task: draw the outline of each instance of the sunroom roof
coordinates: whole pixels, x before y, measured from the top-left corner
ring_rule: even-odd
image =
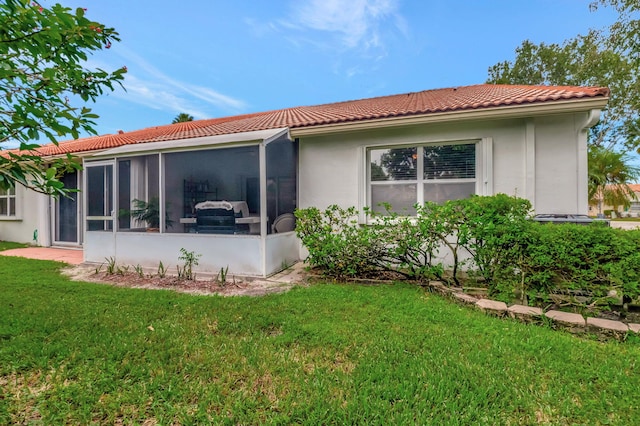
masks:
[[[289,128],[277,128],[272,129],[244,132],[194,138],[145,143],[141,144],[125,145],[104,151],[94,155],[100,157],[111,156],[119,156],[123,154],[157,152],[171,150],[171,151],[182,150],[186,148],[205,147],[233,144],[242,144],[242,145],[263,143],[267,144],[284,136],[289,137]]]

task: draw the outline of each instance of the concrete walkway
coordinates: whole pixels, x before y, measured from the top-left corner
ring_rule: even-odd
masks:
[[[287,269],[264,280],[270,282],[292,284],[299,284],[307,282],[308,274],[306,270],[307,265],[303,262],[298,262]]]
[[[640,222],[634,221],[613,221],[613,219],[610,223],[610,227],[628,230],[636,229],[640,228]]]
[[[25,248],[20,248],[0,251],[0,255],[21,257],[33,259],[48,260],[58,261],[73,265],[78,265],[83,263],[83,250],[74,248],[62,248],[40,247],[27,247]]]

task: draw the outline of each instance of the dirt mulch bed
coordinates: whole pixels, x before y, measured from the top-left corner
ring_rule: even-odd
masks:
[[[122,287],[162,290],[171,290],[184,293],[203,295],[238,296],[262,296],[268,294],[285,292],[295,285],[262,280],[251,280],[246,278],[228,277],[225,283],[218,282],[214,279],[201,279],[196,276],[196,280],[179,279],[175,276],[160,277],[156,275],[145,274],[141,276],[134,272],[115,273],[111,274],[103,271],[96,273],[94,268],[83,266],[65,268],[62,272],[72,280],[106,284]]]

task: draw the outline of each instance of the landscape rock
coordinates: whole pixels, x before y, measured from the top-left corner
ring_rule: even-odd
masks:
[[[501,317],[506,315],[508,307],[504,302],[495,301],[488,299],[481,299],[476,302],[476,306],[487,313]]]
[[[474,297],[464,293],[460,292],[454,292],[456,293],[451,293],[451,297],[457,302],[466,305],[475,305],[478,299],[474,298]]]
[[[522,305],[516,305],[509,306],[508,311],[509,316],[513,318],[521,321],[525,323],[541,323],[543,313],[541,308]]]
[[[599,339],[606,340],[613,337],[614,338],[621,341],[625,339],[628,331],[629,331],[629,326],[619,321],[616,321],[598,318],[589,317],[586,322],[588,331],[598,335]]]
[[[447,296],[451,293],[451,290],[447,287],[440,281],[429,281],[428,285],[430,289],[434,292]]]
[[[573,333],[580,333],[585,331],[586,322],[583,316],[579,314],[565,312],[561,311],[552,310],[545,313],[546,317],[552,320],[555,329],[556,328],[563,329]]]

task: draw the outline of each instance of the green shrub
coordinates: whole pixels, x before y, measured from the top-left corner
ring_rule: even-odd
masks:
[[[615,229],[596,224],[585,226],[567,224],[559,225],[547,225],[533,224],[530,228],[530,243],[525,251],[526,255],[520,265],[526,277],[527,286],[531,295],[573,294],[579,291],[593,300],[605,299],[611,289],[632,298],[638,297],[638,274],[640,262],[637,233]],[[573,300],[566,300],[570,304],[581,304]]]
[[[385,249],[380,243],[375,233],[377,228],[358,225],[358,212],[354,207],[343,209],[336,205],[331,205],[323,212],[316,208],[297,210],[295,214],[297,218],[296,233],[309,252],[309,256],[307,260],[311,265],[319,267],[331,275],[338,277],[362,277],[380,269]]]
[[[180,248],[180,254],[177,260],[181,260],[184,262],[183,266],[177,265],[178,278],[182,279],[191,280],[195,280],[195,274],[193,271],[193,267],[198,265],[199,259],[202,255],[194,252],[196,251],[188,251],[184,248]]]
[[[623,247],[624,251],[620,254],[620,259],[616,262],[610,265],[609,271],[612,286],[617,289],[622,289],[623,295],[630,299],[637,299],[640,295],[640,230],[631,230],[629,231],[617,230],[617,234],[623,241]]]
[[[359,212],[353,207],[344,209],[334,205],[322,212],[316,208],[297,210],[297,233],[309,253],[308,262],[335,277],[365,277],[385,271],[393,271],[414,280],[439,279],[460,285],[462,271],[487,287],[492,297],[507,301],[517,299],[527,302],[561,300],[563,304],[594,305],[607,303],[611,289],[631,300],[640,297],[640,231],[625,231],[596,224],[589,226],[566,224],[541,224],[530,220],[531,206],[527,200],[500,194],[489,197],[475,196],[462,200],[416,205],[416,217],[399,216],[386,206],[386,214],[374,214],[367,209],[363,212],[368,224],[364,225],[358,221]],[[442,261],[445,257],[451,260],[447,272]]]
[[[448,222],[437,220],[440,211],[436,204],[428,203],[423,206],[416,205],[417,213],[416,217],[401,216],[391,212],[391,206],[386,206],[386,215],[375,215],[371,218],[374,225],[369,225],[375,234],[383,256],[381,264],[385,270],[393,271],[415,280],[443,279],[444,267],[438,254],[443,238],[449,232],[444,230]]]
[[[501,262],[490,265],[492,273],[484,275],[492,297],[507,301],[520,297],[528,296],[531,302],[559,301],[563,304],[580,306],[606,304],[610,290],[616,290],[617,294],[636,299],[640,293],[640,232],[619,230],[596,224],[588,226],[568,224],[556,225],[552,224],[544,225],[529,221],[519,223],[504,234],[496,233],[495,237],[498,241],[510,243],[500,248],[504,250],[496,257],[502,257]],[[479,260],[474,256],[474,263]]]
[[[361,225],[358,220],[358,211],[353,207],[344,209],[332,204],[323,212],[316,208],[301,209],[296,211],[297,220],[296,233],[309,252],[307,261],[312,265],[323,269],[326,274],[337,277],[365,277],[385,271],[395,272],[409,279],[426,279],[441,278],[444,269],[441,263],[435,263],[440,245],[440,241],[432,226],[434,222],[430,216],[406,217],[393,213],[387,207],[387,214],[379,215],[367,210],[363,213],[368,219],[369,225]]]
[[[466,199],[449,202],[461,212],[459,221],[451,231],[459,234],[458,240],[467,253],[471,256],[468,269],[472,274],[480,278],[488,284],[491,289],[499,283],[506,282],[513,285],[520,280],[519,275],[520,270],[518,264],[524,255],[524,250],[528,243],[529,236],[527,230],[530,224],[531,205],[528,200],[501,194],[493,196],[476,196]]]
[[[475,197],[438,204],[430,202],[416,206],[417,215],[413,217],[402,216],[391,211],[391,206],[387,205],[385,214],[375,214],[369,210],[364,211],[368,224],[362,226],[358,221],[358,211],[353,207],[344,209],[332,204],[323,212],[316,208],[297,210],[297,234],[309,252],[308,262],[334,276],[364,276],[382,271],[392,271],[411,279],[421,280],[432,279],[450,280],[459,285],[459,273],[467,262],[466,252],[472,253],[472,264],[480,270],[485,280],[497,275],[497,265],[513,265],[502,256],[509,251],[513,235],[525,218],[530,209],[529,201],[502,195],[492,197]],[[452,272],[445,277],[442,248],[452,257]],[[495,237],[495,230],[500,230],[500,238]]]

